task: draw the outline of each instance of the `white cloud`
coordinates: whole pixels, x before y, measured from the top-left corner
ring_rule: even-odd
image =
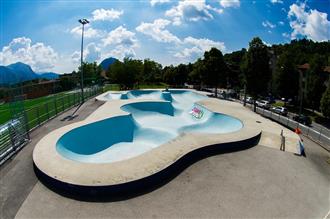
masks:
[[[84,33],[84,37],[89,38],[93,38],[102,37],[104,35],[104,31],[92,28],[90,25],[85,25]],[[77,36],[81,37],[82,31],[82,26],[80,25],[75,27],[70,30],[70,33],[76,36]]]
[[[330,39],[330,22],[327,18],[328,15],[326,13],[320,12],[315,9],[311,10],[306,10],[306,5],[303,3],[299,5],[295,4],[292,4],[288,13],[288,16],[291,20],[290,25],[293,30],[291,34],[291,39],[293,39],[300,35],[306,37],[315,41],[325,41]]]
[[[164,28],[171,23],[169,20],[161,19],[157,19],[150,23],[142,23],[135,29],[138,31],[153,38],[156,42],[174,43],[176,45],[172,48],[172,52],[174,55],[174,57],[178,58],[177,61],[193,61],[202,56],[205,51],[209,50],[213,47],[220,49],[222,51],[226,50],[225,44],[222,42],[215,41],[205,38],[198,39],[190,36],[183,39],[180,39],[176,36]]]
[[[281,34],[283,35],[282,36],[286,38],[290,38],[290,34],[289,34],[285,32]]]
[[[125,46],[134,47],[137,45],[137,40],[135,36],[135,33],[127,30],[125,27],[121,26],[119,26],[114,30],[108,33],[106,37],[103,39],[102,40],[104,44],[104,46],[111,45],[121,45]]]
[[[161,4],[170,2],[170,0],[150,0],[150,2],[151,6],[155,6],[157,4]]]
[[[225,8],[232,7],[236,8],[239,7],[240,7],[240,0],[220,0],[220,5]]]
[[[83,57],[84,55],[83,61],[87,62],[91,62],[90,63],[95,61],[99,61],[101,57],[101,49],[94,43],[90,43],[85,47]],[[76,51],[71,54],[71,59],[74,64],[76,64],[80,63],[81,55],[80,51]]]
[[[136,55],[135,50],[132,48],[128,48],[120,45],[118,46],[114,49],[110,51],[110,53],[105,56],[108,57],[115,57],[119,59],[128,58],[134,58]]]
[[[179,38],[178,38],[167,30],[164,28],[171,23],[169,20],[161,19],[157,19],[152,23],[146,23],[142,22],[136,29],[138,31],[153,38],[154,39],[158,42],[163,42],[168,43],[173,42],[178,43],[180,42]]]
[[[58,54],[54,50],[52,47],[48,46],[43,43],[39,42],[33,44],[31,38],[22,37],[14,38],[8,45],[3,47],[0,53],[0,60],[2,65],[6,65],[11,64],[17,62],[22,62],[30,65],[34,71],[48,71],[54,68],[54,66],[58,58]]]
[[[85,55],[85,61],[90,62],[99,61],[99,60],[101,56],[100,49],[95,43],[91,43],[89,44],[88,44],[84,53]]]
[[[274,4],[278,3],[279,4],[283,4],[283,1],[281,0],[270,0],[271,3]]]
[[[135,53],[134,49],[139,47],[138,41],[135,36],[135,33],[128,30],[124,27],[123,26],[119,26],[114,30],[108,33],[106,37],[102,40],[103,44],[103,48],[109,46],[113,48],[110,52],[111,53],[103,53],[107,55],[105,57],[113,56],[117,58],[130,57],[134,57]]]
[[[273,29],[277,26],[274,24],[273,24],[267,20],[265,21],[263,21],[262,24],[264,27],[268,27],[272,29]]]
[[[204,52],[209,50],[213,47],[217,48],[223,52],[227,49],[226,48],[224,42],[215,41],[205,38],[199,39],[189,36],[184,39],[183,42],[186,46],[182,51],[175,53],[175,57],[183,59],[188,59],[189,61],[193,61],[200,57],[204,54]]]
[[[82,54],[78,51],[74,51],[76,52],[73,52],[71,56],[72,62],[76,64],[79,63],[80,63],[81,55]]]
[[[211,11],[218,13],[222,13],[222,9],[213,8],[205,3],[205,0],[197,1],[188,0],[184,0],[177,3],[179,4],[175,6],[165,12],[165,15],[172,18],[173,20],[173,24],[175,25],[179,25],[181,24],[183,20],[192,21],[206,20],[213,19],[213,14],[212,16]]]
[[[282,26],[285,24],[283,21],[279,21],[278,24]]]
[[[112,8],[108,10],[101,8],[102,9],[97,9],[92,12],[94,22],[95,21],[99,20],[106,21],[112,21],[116,19],[119,19],[123,12],[124,11],[120,10],[121,11],[113,9]]]

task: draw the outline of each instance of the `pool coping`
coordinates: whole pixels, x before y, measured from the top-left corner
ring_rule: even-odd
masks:
[[[229,151],[228,144],[234,151],[248,148],[257,144],[263,131],[263,125],[264,119],[254,116],[248,111],[236,103],[227,102],[226,107],[220,104],[218,99],[208,98],[197,103],[212,111],[232,116],[238,119],[243,123],[243,127],[239,131],[223,134],[213,134],[183,133],[169,142],[135,157],[126,160],[109,163],[84,163],[67,159],[59,154],[56,149],[56,142],[65,133],[77,127],[105,119],[121,115],[127,115],[130,114],[120,109],[120,107],[129,103],[142,102],[148,101],[155,102],[155,100],[130,99],[126,100],[114,100],[106,102],[88,117],[85,120],[62,127],[50,133],[40,140],[33,151],[33,159],[36,172],[39,177],[45,181],[53,184],[53,186],[64,189],[64,187],[72,191],[80,191],[82,187],[89,193],[97,188],[103,193],[105,188],[118,192],[118,185],[131,185],[128,187],[135,188],[139,185],[142,180],[160,173],[167,172],[172,168],[175,163],[179,163],[186,159],[190,159],[197,160],[198,154],[194,154],[201,150],[222,152]],[[103,92],[98,98],[107,94]],[[203,153],[204,158],[209,153]],[[258,123],[259,119],[263,122]]]

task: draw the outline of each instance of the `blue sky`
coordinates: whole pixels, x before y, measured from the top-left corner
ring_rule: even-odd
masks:
[[[225,53],[247,47],[249,41],[255,36],[259,36],[266,44],[283,43],[288,42],[292,39],[304,37],[316,41],[325,41],[330,39],[330,24],[329,20],[330,0],[289,1],[283,0],[251,0],[171,1],[167,0],[133,1],[30,1],[1,0],[1,16],[0,65],[6,65],[19,61],[30,64],[35,71],[71,72],[79,66],[81,27],[77,20],[81,18],[87,18],[92,22],[86,27],[85,48],[85,60],[99,62],[110,56],[121,59],[127,56],[141,59],[148,58],[154,59],[164,65],[192,62],[203,55],[204,51],[216,46]]]

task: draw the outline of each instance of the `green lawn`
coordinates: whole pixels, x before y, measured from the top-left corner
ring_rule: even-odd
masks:
[[[134,88],[135,89],[164,89],[168,87],[168,84],[162,83],[151,83],[149,84],[139,84],[138,87]],[[119,91],[120,89],[120,85],[118,84],[108,84],[106,85],[105,85],[103,90],[104,92],[109,91]]]
[[[56,113],[62,111],[71,106],[78,103],[79,99],[78,94],[67,92],[64,92],[56,94],[42,97],[33,99],[25,100],[24,103],[24,107],[26,111],[29,123],[29,127],[31,128],[44,121],[50,117],[54,116]],[[10,120],[11,116],[10,108],[9,103],[0,104],[0,125],[5,123]],[[169,86],[164,83],[154,83],[150,84],[140,84],[138,89],[164,89]],[[103,87],[103,92],[111,90],[116,91],[120,90],[120,86],[117,84],[109,84]],[[87,94],[87,96],[92,94]]]
[[[45,106],[48,102],[49,106],[48,107],[50,111],[54,108],[55,97],[57,101],[57,102],[66,96],[70,95],[65,93],[67,92],[57,93],[59,94],[50,95],[33,99],[29,99],[24,101],[24,107],[27,112],[28,118],[30,113],[30,116],[34,108],[35,110],[37,107],[41,116],[46,110],[46,106]],[[2,124],[10,120],[11,116],[10,107],[10,103],[0,104],[0,116],[1,114],[0,120],[0,124]],[[71,96],[73,95],[72,93]]]
[[[103,88],[103,90],[104,92],[112,90],[110,91],[119,91],[120,89],[120,85],[118,84],[106,84]]]
[[[80,93],[66,92],[63,92],[55,94],[33,99],[25,100],[24,102],[24,106],[29,124],[29,128],[35,127],[38,124],[44,121],[62,111],[63,111],[71,106],[80,102]],[[10,107],[9,103],[5,103],[0,105],[0,125],[10,120],[11,116]],[[87,98],[93,95],[93,91],[85,91],[85,97]]]
[[[283,101],[276,101],[276,102],[272,104],[272,106],[277,107],[283,107],[285,105]]]
[[[139,85],[139,89],[164,89],[168,87],[168,85],[164,83],[160,83],[156,84],[143,84]]]

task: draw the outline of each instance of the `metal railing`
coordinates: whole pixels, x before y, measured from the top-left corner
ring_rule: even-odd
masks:
[[[0,165],[2,164],[15,153],[20,149],[27,143],[29,139],[21,138],[22,136],[39,127],[46,122],[60,114],[72,108],[73,107],[78,106],[81,102],[81,95],[80,91],[74,90],[66,93],[62,95],[53,95],[50,99],[43,103],[35,107],[25,110],[23,114],[26,119],[24,120],[17,119],[9,121],[4,125],[0,126]],[[103,92],[103,88],[98,86],[93,87],[84,89],[84,96],[86,100],[99,94]],[[16,130],[24,130],[24,134],[20,132]],[[22,124],[22,121],[26,121],[26,124]]]
[[[293,130],[299,128],[302,134],[307,137],[316,142],[322,146],[327,150],[329,151],[330,149],[330,136],[327,136],[328,133],[322,129],[319,131],[314,130],[312,127],[309,127],[285,116],[279,114],[263,108],[257,107],[256,110],[257,113],[265,117],[275,121]],[[248,104],[248,102],[246,106],[251,108],[252,111],[253,109],[253,104]]]

